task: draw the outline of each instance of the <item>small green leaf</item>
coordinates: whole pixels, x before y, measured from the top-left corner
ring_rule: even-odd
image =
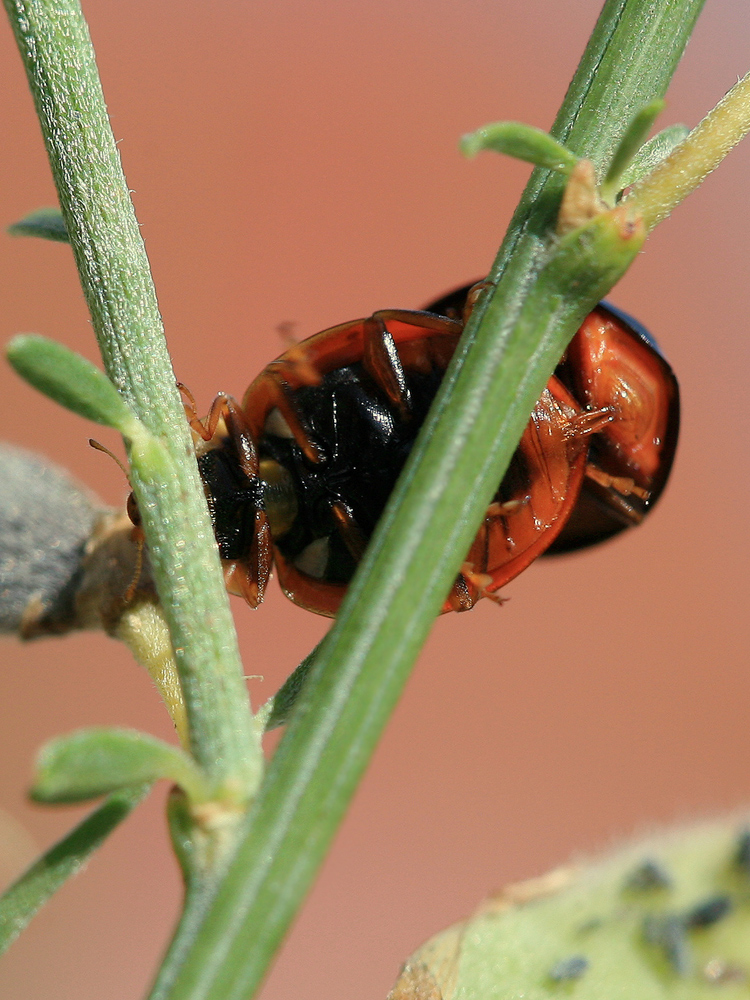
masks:
[[[658,116],[666,105],[662,99],[656,99],[648,104],[635,115],[627,129],[614,153],[605,177],[601,187],[602,198],[610,203],[614,196],[623,186],[620,182],[621,177],[638,152]]]
[[[111,832],[148,793],[150,784],[116,792],[69,833],[36,861],[0,898],[0,954],[8,948],[37,912],[65,882],[70,877],[78,873]]]
[[[126,437],[132,439],[148,433],[109,379],[89,361],[56,341],[37,335],[28,334],[15,336],[7,347],[8,360],[18,374],[41,392],[72,411],[88,419],[117,429]]]
[[[123,788],[167,778],[184,789],[193,802],[207,800],[208,792],[204,776],[194,761],[183,751],[146,734],[133,730],[97,727],[78,731],[50,742],[41,750],[37,763],[36,779],[30,794],[35,801],[47,803],[70,803],[83,801]]]
[[[8,227],[8,234],[15,236],[32,236],[58,242],[69,242],[69,238],[62,214],[58,208],[40,208]]]
[[[259,710],[258,717],[265,730],[268,731],[286,724],[312,668],[322,645],[322,640],[301,662],[273,697],[268,700]]]
[[[667,158],[670,154],[688,135],[690,131],[688,127],[681,124],[677,124],[668,127],[660,132],[643,145],[619,179],[620,190],[634,184],[649,173],[658,163]]]
[[[167,801],[167,817],[172,844],[182,873],[184,882],[187,887],[193,885],[201,873],[198,859],[199,853],[196,836],[197,832],[195,822],[190,812],[189,803],[181,790],[172,788]]]
[[[474,157],[481,151],[487,149],[529,162],[541,167],[567,174],[574,168],[579,158],[547,133],[541,130],[526,124],[507,121],[487,125],[463,137],[460,144],[461,150],[467,157]]]

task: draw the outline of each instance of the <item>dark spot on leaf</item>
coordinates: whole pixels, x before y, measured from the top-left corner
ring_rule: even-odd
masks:
[[[644,939],[650,944],[659,949],[673,971],[682,977],[690,971],[691,961],[690,949],[686,936],[685,922],[683,917],[675,914],[664,914],[662,915],[648,915],[644,921],[643,928]]]
[[[589,967],[589,963],[588,959],[581,955],[574,955],[560,961],[553,966],[549,973],[549,977],[553,980],[559,982],[571,981],[580,978]]]
[[[662,866],[656,861],[652,859],[647,859],[626,878],[625,889],[632,891],[648,891],[658,889],[672,888],[672,879]]]
[[[577,932],[581,934],[587,934],[601,928],[604,924],[603,918],[599,916],[595,916],[585,921],[577,928]]]
[[[737,844],[737,849],[735,857],[735,863],[745,874],[750,875],[750,829],[746,828],[741,831]]]
[[[705,900],[694,907],[686,913],[684,919],[687,928],[703,928],[713,925],[731,912],[732,906],[730,898],[725,895],[716,895]]]

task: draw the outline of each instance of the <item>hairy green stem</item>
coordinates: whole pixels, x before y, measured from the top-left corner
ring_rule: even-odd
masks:
[[[750,74],[746,74],[670,155],[645,178],[634,186],[625,203],[632,205],[642,217],[649,230],[665,219],[678,204],[702,183],[721,161],[750,130]]]
[[[5,0],[36,104],[66,226],[108,375],[146,426],[165,445],[165,460],[143,461],[131,454],[131,482],[138,502],[158,590],[168,622],[186,704],[191,751],[222,794],[242,801],[256,787],[261,773],[260,730],[249,713],[249,701],[221,570],[186,422],[166,346],[147,259],[107,115],[87,27],[77,0]]]

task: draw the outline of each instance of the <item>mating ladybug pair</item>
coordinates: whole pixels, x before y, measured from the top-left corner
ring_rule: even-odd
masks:
[[[192,402],[186,407],[229,590],[256,606],[261,602],[274,561],[281,586],[291,601],[325,616],[335,614],[418,433],[457,344],[470,291],[469,286],[435,302],[424,312],[388,310],[320,332],[282,354],[250,385],[240,406],[231,396],[218,395],[205,421],[200,421]],[[534,408],[522,438],[442,610],[469,610],[482,596],[491,596],[542,553],[567,551],[596,543],[640,522],[659,497],[668,476],[675,451],[679,417],[677,380],[645,331],[629,317],[603,304],[587,316]]]

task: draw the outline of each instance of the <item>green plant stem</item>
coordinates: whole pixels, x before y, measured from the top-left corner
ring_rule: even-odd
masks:
[[[259,782],[261,768],[260,727],[253,722],[228,601],[190,438],[164,338],[148,263],[106,111],[87,28],[77,0],[4,0],[36,104],[66,226],[108,375],[146,426],[166,446],[169,462],[146,464],[132,457],[131,481],[140,509],[157,587],[169,626],[186,704],[191,750],[216,786],[233,799],[244,800]]]
[[[182,690],[177,673],[171,641],[161,605],[148,600],[135,602],[124,612],[116,626],[115,636],[127,646],[138,663],[146,669],[155,685],[170,716],[183,749],[189,750],[189,733]]]
[[[562,182],[536,171],[492,273],[500,281],[491,303],[478,307],[465,336],[474,345],[459,376],[458,367],[467,352],[462,345],[333,628],[321,650],[267,776],[236,855],[204,919],[196,927],[195,912],[178,932],[151,998],[238,1000],[252,995],[313,878],[381,732],[519,438],[535,400],[581,318],[604,288],[592,282],[575,303],[568,296],[571,288],[549,287],[546,307],[537,296],[538,315],[531,317],[527,306],[541,290],[536,280],[547,249]],[[607,3],[556,124],[555,138],[568,140],[573,151],[604,165],[640,107],[663,94],[702,5],[701,0],[632,0]]]
[[[670,3],[660,0],[607,0],[549,134],[577,155],[591,159],[602,175],[636,115],[653,100],[663,97],[705,0],[680,0]],[[533,273],[536,258],[542,254],[549,231],[553,227],[564,178],[536,169],[531,175],[490,272],[490,279],[499,280],[511,258],[523,257],[520,267],[528,273]]]
[[[707,177],[750,129],[750,73],[733,87],[718,104],[672,152],[663,163],[657,165],[649,175],[635,185],[625,202],[637,209],[649,230],[665,219],[675,207]]]
[[[0,898],[0,953],[4,952],[27,925],[38,910],[64,883],[67,879],[78,872],[112,831],[146,795],[150,785],[115,792],[68,834],[37,860]]]

